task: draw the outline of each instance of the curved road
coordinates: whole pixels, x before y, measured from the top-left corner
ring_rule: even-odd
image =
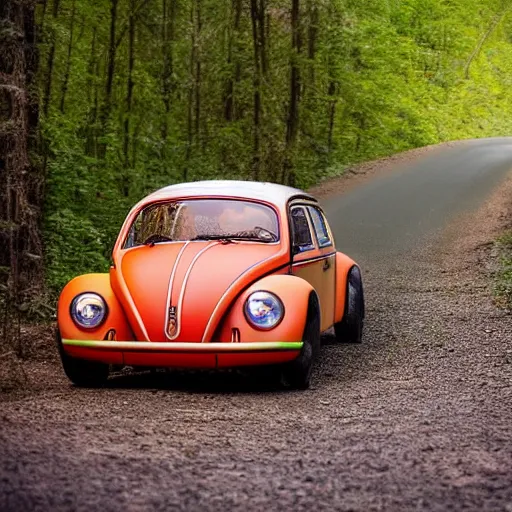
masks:
[[[365,276],[368,311],[365,341],[361,346],[335,345],[327,334],[314,384],[306,393],[267,389],[259,380],[232,376],[121,376],[113,381],[111,388],[98,391],[73,389],[53,363],[38,362],[29,372],[37,391],[21,399],[6,397],[0,408],[0,510],[136,510],[473,510],[512,511],[512,320],[492,306],[484,277],[441,244],[443,232],[462,214],[481,206],[512,168],[512,139],[489,139],[433,150],[394,171],[384,173],[324,202],[340,248],[361,262]],[[458,247],[459,229],[450,234],[451,247]]]
[[[376,178],[345,195],[324,201],[324,205],[331,220],[338,244],[344,251],[371,265],[380,262],[383,256],[391,254],[397,256],[404,254],[443,227],[456,215],[468,209],[475,209],[512,168],[512,138],[477,139],[454,147],[440,147],[427,156],[401,167],[395,172]]]

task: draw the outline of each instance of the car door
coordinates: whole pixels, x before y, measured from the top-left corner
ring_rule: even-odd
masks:
[[[321,310],[321,329],[326,330],[333,324],[335,299],[335,285],[334,281],[335,263],[335,256],[334,245],[328,229],[322,230],[318,214],[309,210],[312,206],[300,203],[290,206],[290,213],[292,236],[292,248],[293,254],[292,273],[310,283],[318,294]],[[319,235],[317,235],[313,218],[318,225]],[[326,233],[330,243],[327,245]]]
[[[336,294],[336,251],[332,234],[325,216],[321,208],[315,205],[308,205],[307,208],[313,228],[313,230],[322,260],[322,272],[319,286],[321,291],[322,301],[322,315],[325,320],[326,329],[330,327],[334,322]]]

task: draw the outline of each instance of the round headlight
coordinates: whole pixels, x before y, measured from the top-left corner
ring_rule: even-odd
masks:
[[[284,316],[284,306],[280,299],[275,295],[269,292],[259,291],[251,294],[246,301],[244,309],[245,315],[250,324],[259,329],[271,329],[277,326]]]
[[[104,300],[100,295],[93,293],[83,293],[74,298],[71,305],[71,315],[76,324],[80,327],[92,329],[98,327],[105,319],[107,312],[107,308]]]

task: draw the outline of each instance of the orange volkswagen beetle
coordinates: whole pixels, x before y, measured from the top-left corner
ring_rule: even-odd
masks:
[[[58,344],[64,370],[71,381],[79,386],[100,386],[107,380],[111,365],[126,365],[134,367],[218,368],[276,364],[290,387],[303,390],[309,386],[312,367],[320,347],[320,333],[333,326],[339,342],[361,342],[364,314],[363,286],[359,267],[353,260],[335,249],[334,239],[323,211],[314,197],[300,190],[276,184],[238,181],[202,181],[165,187],[147,196],[131,209],[121,229],[113,250],[110,273],[81,275],[64,286],[58,302]]]

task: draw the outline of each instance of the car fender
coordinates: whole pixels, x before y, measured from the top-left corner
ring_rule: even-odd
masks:
[[[105,340],[110,330],[115,330],[115,339],[126,341],[135,340],[121,305],[111,288],[109,274],[96,273],[78,276],[67,283],[60,295],[57,310],[57,319],[60,335],[66,339],[89,340]],[[84,329],[77,327],[71,316],[70,307],[73,300],[79,293],[92,292],[99,294],[106,301],[108,312],[105,321],[98,327],[94,329]]]
[[[355,261],[350,258],[346,255],[340,252],[337,252],[336,257],[336,289],[335,312],[334,322],[337,323],[341,321],[345,313],[345,309],[347,286],[348,277],[350,269],[354,266],[358,266]]]
[[[291,342],[302,341],[308,311],[309,297],[311,293],[316,293],[313,288],[307,281],[295,276],[281,274],[268,276],[258,280],[249,287],[235,300],[216,333],[216,341],[232,341],[233,329],[238,329],[240,334],[238,340],[243,342],[260,341],[286,341]],[[255,291],[268,291],[278,296],[283,303],[285,311],[282,321],[273,329],[267,330],[261,330],[253,327],[245,318],[244,309],[245,301]]]

